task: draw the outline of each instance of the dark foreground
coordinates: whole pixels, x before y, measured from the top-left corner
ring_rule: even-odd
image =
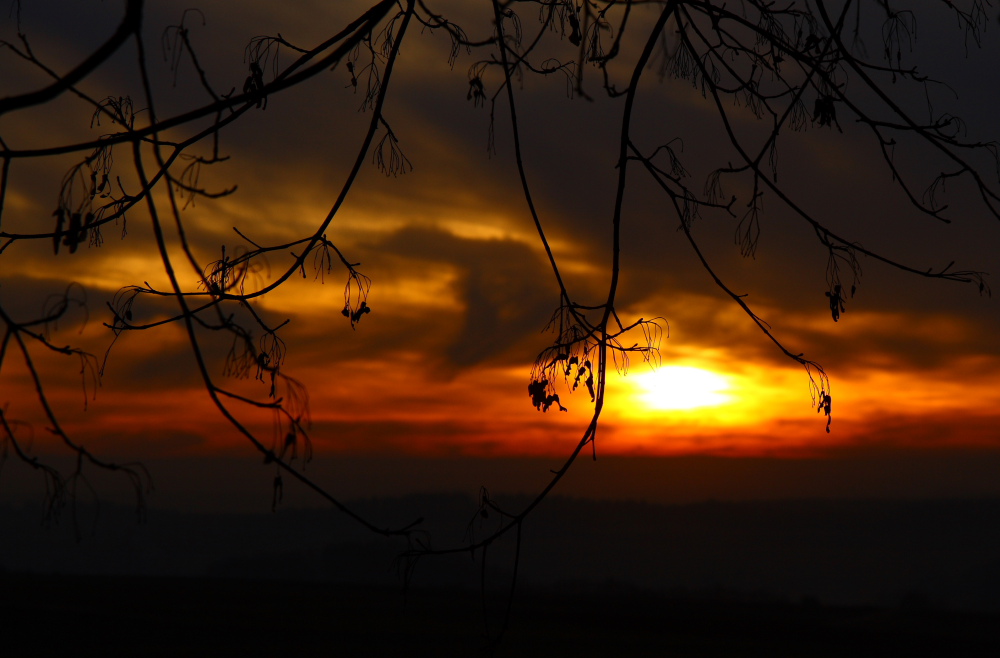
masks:
[[[930,610],[917,606],[888,609],[831,607],[812,602],[792,603],[659,594],[621,587],[592,587],[579,591],[518,591],[509,631],[491,654],[484,636],[483,598],[476,591],[416,589],[404,597],[399,589],[315,583],[205,579],[0,574],[0,654],[7,656],[374,656],[770,656],[945,656],[1000,655],[1000,616]],[[490,624],[494,633],[502,622],[503,595],[487,596]]]

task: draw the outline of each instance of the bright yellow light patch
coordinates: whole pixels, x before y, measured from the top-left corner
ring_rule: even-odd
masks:
[[[732,397],[724,392],[730,388],[730,382],[724,377],[711,371],[689,366],[665,366],[648,373],[634,375],[641,392],[638,396],[639,400],[650,409],[661,410],[681,410],[720,405],[731,401]]]

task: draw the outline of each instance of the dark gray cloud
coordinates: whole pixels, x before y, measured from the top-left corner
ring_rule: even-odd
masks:
[[[447,349],[447,357],[456,366],[469,366],[503,354],[527,335],[540,331],[540,319],[553,312],[558,302],[558,290],[539,255],[523,243],[511,241],[461,239],[440,231],[424,230],[410,228],[396,233],[377,247],[433,267],[452,266],[457,268],[458,276],[455,285],[462,317],[458,325],[444,330],[453,337]]]
[[[369,301],[374,312],[364,317],[354,332],[337,310],[324,319],[309,311],[295,314],[287,331],[291,349],[334,361],[390,358],[401,353],[422,352],[428,370],[440,375],[484,363],[506,363],[527,365],[551,338],[540,334],[558,303],[558,289],[549,268],[538,252],[518,240],[460,238],[449,232],[432,228],[407,227],[358,248],[365,264],[363,270],[375,279]],[[380,286],[429,272],[436,272],[449,282],[443,291],[444,299],[411,307],[397,308],[380,293]],[[341,286],[336,279],[326,286],[335,297]],[[429,294],[412,288],[413,294],[423,297]],[[317,286],[314,290],[328,294]]]

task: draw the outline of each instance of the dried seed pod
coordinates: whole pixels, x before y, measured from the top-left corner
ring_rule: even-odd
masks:
[[[75,253],[79,243],[82,226],[82,216],[80,212],[75,212],[71,214],[68,230],[62,243],[70,248],[70,253]]]
[[[53,244],[54,254],[58,255],[59,251],[61,235],[65,221],[65,209],[61,206],[52,213],[56,218],[56,224],[53,235]]]

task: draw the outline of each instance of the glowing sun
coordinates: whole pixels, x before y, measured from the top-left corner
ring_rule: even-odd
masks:
[[[639,388],[638,398],[648,408],[656,410],[681,410],[720,405],[731,401],[732,397],[723,392],[731,388],[729,381],[721,375],[699,368],[687,366],[663,366],[651,372],[634,375]]]

